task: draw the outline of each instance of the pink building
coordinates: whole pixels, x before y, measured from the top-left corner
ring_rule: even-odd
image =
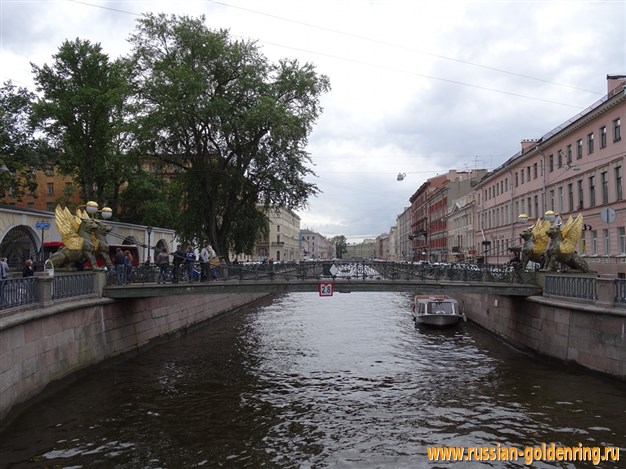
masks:
[[[537,140],[524,140],[520,151],[482,180],[476,187],[476,249],[490,263],[505,263],[509,257],[509,248],[522,245],[518,234],[528,226],[518,222],[519,214],[527,214],[531,223],[550,209],[558,214],[563,221],[582,213],[586,227],[578,247],[578,253],[585,257],[591,268],[599,273],[626,276],[626,203],[623,192],[623,168],[626,156],[626,140],[622,138],[621,121],[626,114],[626,76],[607,76],[608,94],[585,110]],[[608,207],[615,210],[616,218],[610,224],[601,220],[601,210]]]

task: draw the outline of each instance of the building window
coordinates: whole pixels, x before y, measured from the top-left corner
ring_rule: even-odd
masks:
[[[590,190],[589,197],[589,206],[593,208],[596,204],[595,199],[595,176],[590,176],[589,179],[589,192]]]
[[[607,145],[607,130],[606,126],[602,126],[600,129],[600,148],[605,148]]]
[[[54,184],[52,183],[47,183],[47,195],[50,196],[54,195]]]
[[[571,213],[574,209],[574,201],[573,188],[573,184],[571,183],[569,184],[568,185],[568,200],[569,210]]]
[[[538,197],[536,194],[534,197],[534,211],[535,217],[539,217],[539,212]]]
[[[563,187],[559,187],[558,189],[559,195],[559,206],[558,210],[560,214],[561,213],[563,212]]]
[[[573,145],[569,144],[566,149],[567,161],[568,165],[572,163],[572,146]]]
[[[555,192],[554,190],[550,190],[550,210],[554,211],[555,209]]]
[[[595,134],[591,133],[587,135],[588,149],[588,154],[593,154],[594,150],[594,135]]]
[[[597,255],[598,253],[598,245],[597,232],[598,231],[594,230],[591,233],[591,254],[593,255]]]
[[[533,179],[537,179],[538,175],[538,167],[537,163],[534,163],[533,166]]]
[[[577,181],[578,193],[578,198],[579,204],[577,209],[582,210],[584,205],[583,181],[584,180],[579,180]]]
[[[54,168],[52,165],[48,165],[50,166],[47,166],[45,171],[45,175],[49,177],[53,177],[54,175]]]
[[[515,176],[515,187],[518,187],[519,183],[518,174],[516,171]]]
[[[27,208],[32,209],[36,208],[34,206],[34,202],[28,202],[27,204]]]
[[[608,204],[608,182],[607,173],[608,172],[604,171],[601,174],[601,182],[602,200],[602,204]]]
[[[577,150],[576,148],[577,154],[577,159],[581,159],[583,155],[583,144],[582,139],[578,139],[580,140],[577,140]]]
[[[620,118],[618,118],[613,121],[613,142],[621,140],[621,122]]]
[[[608,256],[610,253],[610,247],[609,230],[607,229],[603,229],[604,245],[604,255]]]
[[[54,211],[54,203],[52,202],[47,202],[46,205],[46,210],[50,212]]]
[[[618,227],[618,248],[619,254],[626,254],[626,231],[624,227]]]
[[[524,170],[520,171],[521,175],[521,184],[524,184],[524,171],[522,171]]]
[[[557,154],[557,166],[558,168],[562,168],[563,165],[562,152],[559,150]]]
[[[550,155],[549,158],[549,162],[548,164],[549,168],[549,172],[553,172],[554,168],[554,155]]]
[[[616,166],[615,169],[616,192],[616,200],[622,200],[623,196],[622,187],[622,173],[621,166]]]
[[[531,168],[529,165],[527,168],[527,181],[530,181],[531,179]]]

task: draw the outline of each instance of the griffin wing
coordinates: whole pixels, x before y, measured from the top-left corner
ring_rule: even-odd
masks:
[[[532,229],[532,233],[534,242],[532,252],[537,255],[540,255],[544,253],[547,247],[549,239],[547,235],[547,231],[551,225],[549,221],[543,220],[544,221],[537,220],[534,225]]]
[[[575,251],[578,242],[582,234],[583,224],[583,217],[580,213],[574,221],[570,215],[567,223],[565,225],[561,230],[563,240],[560,244],[560,250],[562,254],[569,254]]]
[[[72,250],[78,250],[82,249],[83,240],[77,233],[80,225],[80,221],[76,219],[77,217],[73,216],[66,206],[62,210],[61,207],[57,205],[55,212],[55,219],[56,225],[65,246]]]

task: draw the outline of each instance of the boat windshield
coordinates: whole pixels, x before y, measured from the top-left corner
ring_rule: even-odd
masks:
[[[430,304],[430,313],[434,313],[442,311],[447,314],[453,314],[454,312],[454,308],[452,303],[450,302],[433,302],[431,303]]]

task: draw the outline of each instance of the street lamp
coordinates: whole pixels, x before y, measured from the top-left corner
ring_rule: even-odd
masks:
[[[80,205],[77,209],[83,208],[84,207],[87,212],[93,219],[96,213],[100,213],[103,219],[107,219],[111,218],[112,214],[112,209],[109,207],[103,207],[100,211],[98,208],[98,204],[93,201],[89,201],[84,205]]]
[[[150,252],[151,246],[151,239],[152,227],[147,225],[146,230],[148,237],[147,247],[149,253]]]
[[[555,221],[556,220],[558,216],[554,211],[550,210],[549,210],[545,212],[543,219],[551,223]],[[523,213],[519,215],[518,216],[518,222],[523,224],[529,222],[530,218],[527,214]]]

